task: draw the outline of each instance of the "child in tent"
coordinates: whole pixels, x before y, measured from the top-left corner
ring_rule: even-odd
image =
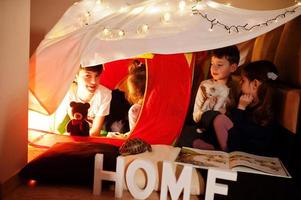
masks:
[[[223,150],[234,151],[242,151],[260,155],[273,155],[272,143],[274,135],[279,127],[274,118],[275,105],[273,103],[275,88],[277,84],[278,73],[274,64],[268,61],[256,61],[245,66],[242,71],[241,78],[241,95],[237,107],[231,110],[230,120],[226,115],[218,115],[214,120],[213,124],[217,138],[221,138],[218,141],[220,145],[226,145]],[[204,146],[204,141],[198,140]]]
[[[213,50],[212,53],[210,70],[212,78],[201,82],[196,97],[193,112],[193,119],[197,124],[198,128],[197,130],[202,136],[204,140],[209,140],[206,142],[214,143],[210,133],[212,128],[214,118],[218,115],[222,113],[224,114],[230,109],[236,105],[236,99],[238,99],[239,92],[239,88],[237,83],[232,79],[232,73],[235,72],[238,66],[240,58],[239,49],[235,46],[229,46],[222,48]],[[213,148],[212,144],[209,146],[202,140],[197,139],[192,142],[192,146],[196,148]]]
[[[90,136],[99,136],[104,122],[105,116],[109,114],[111,97],[112,99],[111,91],[105,87],[99,84],[99,77],[103,69],[103,65],[100,64],[95,66],[87,67],[83,67],[81,66],[79,71],[76,76],[75,81],[72,85],[70,89],[64,99],[59,109],[65,113],[64,116],[66,116],[66,111],[71,118],[71,108],[69,105],[71,101],[86,103],[90,103],[90,107],[88,111],[88,120],[90,123]]]
[[[278,73],[275,65],[268,61],[257,61],[249,64],[243,68],[241,76],[241,91],[242,91],[237,108],[232,110],[231,118],[232,122],[224,116],[220,116],[223,118],[216,118],[216,120],[220,120],[231,125],[227,133],[225,130],[218,130],[217,134],[225,134],[229,137],[223,137],[228,146],[228,151],[243,151],[255,154],[264,155],[272,155],[272,140],[274,135],[279,127],[275,120],[274,115],[275,106],[273,102],[275,91],[277,84]]]
[[[138,60],[134,60],[132,64],[129,67],[129,74],[127,80],[127,85],[128,91],[127,98],[129,102],[133,104],[129,110],[128,114],[129,124],[130,130],[132,130],[136,124],[143,103],[144,95],[146,84],[146,68],[145,64],[144,64]]]

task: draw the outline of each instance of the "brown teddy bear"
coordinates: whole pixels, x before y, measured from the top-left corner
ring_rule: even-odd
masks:
[[[71,136],[89,136],[89,124],[87,121],[87,116],[89,107],[90,109],[90,104],[88,103],[84,103],[76,102],[72,101],[70,104],[72,116],[72,118],[67,125],[67,132],[70,133]]]

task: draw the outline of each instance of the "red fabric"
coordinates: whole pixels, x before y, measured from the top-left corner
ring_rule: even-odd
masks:
[[[179,135],[180,133],[185,119],[190,98],[192,73],[192,67],[189,66],[184,54],[175,54],[171,55],[155,55],[153,59],[147,61],[148,70],[148,75],[147,90],[144,103],[139,121],[129,138],[137,137],[143,139],[151,144],[172,144]]]
[[[111,62],[104,64],[104,70],[101,75],[100,78],[100,83],[106,87],[112,90],[116,89],[117,85],[123,80],[125,79],[128,73],[128,67],[132,61],[134,59],[127,59],[123,60],[120,60]],[[140,60],[144,63],[144,59],[137,59]]]
[[[129,138],[141,138],[151,144],[172,144],[179,135],[185,120],[189,104],[191,92],[192,71],[193,69],[189,65],[184,54],[174,54],[172,55],[156,55],[151,59],[147,60],[148,73],[147,82],[147,89],[145,97],[145,102],[141,111],[141,115],[138,123]],[[128,72],[128,66],[133,59],[126,59],[105,64],[105,69],[101,77],[100,82],[107,87],[113,90],[119,82],[125,78]],[[43,141],[47,141],[46,147],[51,143],[60,142],[70,142],[74,141],[102,143],[111,144],[117,146],[121,146],[125,140],[112,138],[100,137],[92,137],[70,136],[51,134],[46,134],[46,137],[39,142],[35,142],[36,145],[45,146]],[[144,58],[139,60],[145,62]]]

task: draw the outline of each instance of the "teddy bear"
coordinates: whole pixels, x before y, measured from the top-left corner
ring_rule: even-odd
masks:
[[[90,105],[89,103],[85,103],[77,102],[72,101],[70,104],[72,117],[71,116],[72,119],[68,122],[67,127],[67,132],[70,133],[71,136],[89,136],[89,124],[87,121],[87,116],[89,107],[90,109]]]

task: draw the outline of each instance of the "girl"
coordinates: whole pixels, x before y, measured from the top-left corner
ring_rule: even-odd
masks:
[[[229,151],[239,150],[257,154],[263,154],[267,155],[272,153],[272,141],[273,135],[277,130],[277,124],[275,121],[274,113],[275,107],[273,102],[278,73],[274,64],[268,61],[263,60],[261,61],[257,61],[249,64],[243,69],[241,79],[241,89],[242,93],[237,108],[232,111],[231,115],[231,119],[233,123],[233,127],[228,132],[228,147]]]
[[[241,94],[237,108],[231,110],[230,119],[225,115],[218,115],[214,120],[213,124],[218,141],[221,147],[224,146],[223,150],[234,151],[242,151],[260,155],[270,155],[272,152],[272,141],[273,135],[277,130],[277,124],[274,118],[274,107],[273,103],[274,93],[278,76],[277,70],[274,64],[268,61],[263,60],[261,61],[252,62],[243,68],[241,76]]]
[[[134,60],[132,64],[129,67],[129,74],[127,80],[127,85],[128,91],[127,98],[130,103],[133,104],[129,110],[128,114],[129,124],[130,130],[132,130],[136,124],[140,111],[142,107],[145,89],[146,83],[146,68],[145,64],[144,64],[138,60]]]

